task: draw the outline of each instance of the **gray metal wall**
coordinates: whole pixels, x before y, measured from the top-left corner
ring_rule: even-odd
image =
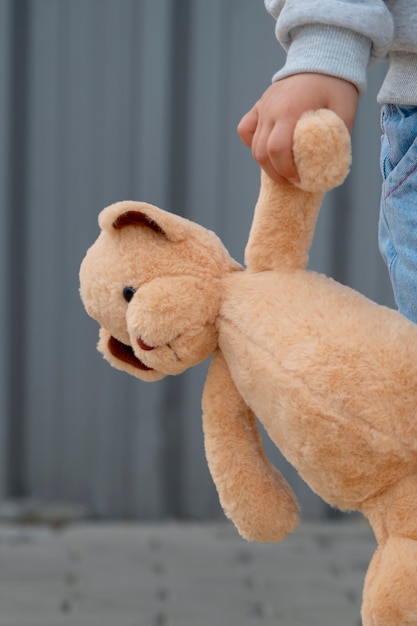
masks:
[[[2,212],[0,282],[2,297],[0,321],[3,332],[0,392],[0,498],[31,497],[82,503],[93,515],[144,518],[172,516],[204,518],[221,514],[204,458],[200,411],[200,400],[207,364],[178,377],[146,385],[111,369],[96,353],[97,326],[84,313],[78,294],[78,268],[85,251],[98,234],[97,216],[101,208],[119,199],[142,199],[184,215],[216,230],[237,260],[242,260],[258,186],[258,168],[234,131],[242,114],[253,104],[284,59],[273,36],[274,24],[258,0],[0,0],[0,203]],[[378,111],[374,96],[384,68],[373,68],[369,91],[362,102],[354,138],[354,167],[346,186],[330,195],[323,208],[312,253],[311,266],[339,278],[382,303],[392,304],[389,282],[377,251],[376,236],[379,192],[378,151]],[[268,442],[267,451],[291,481],[308,515],[325,515],[327,511]]]

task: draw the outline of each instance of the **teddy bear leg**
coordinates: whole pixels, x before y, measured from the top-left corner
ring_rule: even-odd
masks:
[[[371,524],[379,546],[371,562],[365,580],[363,600],[362,617],[364,626],[417,626],[417,515],[416,508],[417,474],[412,473],[404,476],[383,491],[363,502],[361,508]]]
[[[417,626],[417,541],[404,537],[390,537],[384,544],[379,546],[370,564],[365,580],[362,610],[362,616],[363,626]]]

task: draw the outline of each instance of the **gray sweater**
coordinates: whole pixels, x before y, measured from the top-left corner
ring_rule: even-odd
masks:
[[[407,106],[417,105],[417,0],[311,0],[265,0],[266,9],[277,19],[276,32],[278,40],[288,53],[285,66],[272,79],[277,80],[293,74],[308,72],[323,73],[343,78],[355,84],[361,93],[365,90],[367,68],[372,59],[389,60],[389,68],[378,97],[379,103],[389,103]]]

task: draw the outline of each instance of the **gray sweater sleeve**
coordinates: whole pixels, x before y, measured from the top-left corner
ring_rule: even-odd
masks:
[[[342,78],[355,84],[360,92],[364,92],[366,85],[366,71],[371,58],[385,58],[392,43],[394,28],[391,14],[385,2],[381,0],[365,0],[361,2],[354,0],[265,0],[266,9],[277,19],[276,30],[277,39],[287,52],[286,64],[272,79],[277,80],[293,74],[308,72],[328,74]]]

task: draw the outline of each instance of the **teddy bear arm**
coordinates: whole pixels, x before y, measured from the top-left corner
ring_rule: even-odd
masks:
[[[254,272],[277,269],[297,269],[306,267],[317,218],[323,197],[327,191],[341,184],[348,174],[351,160],[350,136],[341,119],[332,111],[320,110],[315,112],[308,112],[301,117],[296,126],[294,133],[293,153],[300,180],[292,186],[275,182],[262,171],[260,193],[255,209],[254,219],[245,253],[245,259],[248,269]]]
[[[212,359],[203,394],[203,424],[206,454],[209,468],[218,492],[221,504],[226,514],[234,523],[241,535],[248,540],[275,542],[283,540],[298,525],[298,505],[292,491],[282,476],[270,463],[264,454],[254,414],[243,400],[232,379],[226,361],[218,349]]]
[[[316,221],[324,194],[318,193],[309,193],[296,188],[276,183],[262,170],[260,191],[254,214],[254,218],[245,252],[245,261],[249,270],[254,272],[281,269],[301,269],[306,267]]]

